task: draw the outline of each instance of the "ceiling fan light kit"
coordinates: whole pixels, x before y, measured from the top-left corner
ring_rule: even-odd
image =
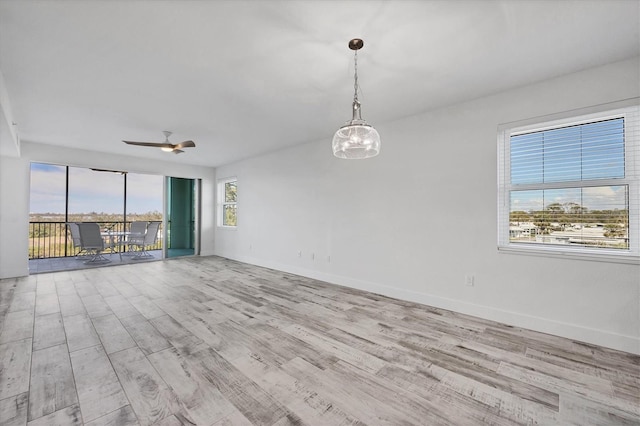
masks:
[[[164,136],[165,134],[165,139],[164,143],[149,142],[145,142],[129,141],[123,140],[123,142],[130,145],[150,147],[157,147],[166,152],[172,152],[178,154],[184,152],[181,148],[187,148],[196,146],[194,142],[190,140],[184,141],[178,144],[171,144],[168,139],[172,132],[170,131],[163,131]]]
[[[354,51],[354,97],[352,105],[352,119],[337,130],[333,138],[332,145],[334,155],[339,158],[344,159],[364,159],[373,157],[379,154],[381,142],[378,132],[361,117],[361,106],[358,97],[357,51],[363,47],[364,43],[362,39],[352,39],[349,43],[349,48]]]

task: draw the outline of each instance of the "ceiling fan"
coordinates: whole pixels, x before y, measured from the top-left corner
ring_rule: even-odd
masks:
[[[165,142],[161,143],[149,142],[143,142],[129,141],[123,140],[124,143],[132,145],[151,147],[157,147],[161,149],[166,152],[172,152],[178,154],[184,152],[181,148],[196,147],[195,143],[191,140],[184,141],[180,143],[176,144],[171,144],[168,139],[172,132],[170,131],[162,131],[165,136]]]

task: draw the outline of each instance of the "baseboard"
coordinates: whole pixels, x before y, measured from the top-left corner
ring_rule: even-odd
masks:
[[[578,325],[520,313],[443,297],[398,288],[381,284],[289,265],[246,256],[231,257],[225,256],[231,259],[251,264],[320,280],[334,284],[358,289],[395,298],[449,310],[539,332],[550,334],[578,341],[597,345],[634,354],[640,355],[640,338],[618,334],[602,330],[584,327]]]

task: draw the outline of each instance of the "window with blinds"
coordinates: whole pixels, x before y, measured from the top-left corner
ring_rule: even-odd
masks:
[[[635,262],[640,254],[639,204],[640,196],[638,173],[639,167],[638,105],[634,106],[543,122],[501,126],[499,134],[499,249],[543,251],[579,255],[587,254],[626,257]]]

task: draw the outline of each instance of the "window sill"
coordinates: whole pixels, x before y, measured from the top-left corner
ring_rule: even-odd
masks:
[[[577,260],[627,264],[640,265],[640,256],[627,252],[613,252],[610,250],[599,252],[568,250],[564,248],[548,247],[543,248],[526,246],[517,246],[510,245],[506,246],[498,246],[499,253],[548,257],[559,259],[568,259]]]

